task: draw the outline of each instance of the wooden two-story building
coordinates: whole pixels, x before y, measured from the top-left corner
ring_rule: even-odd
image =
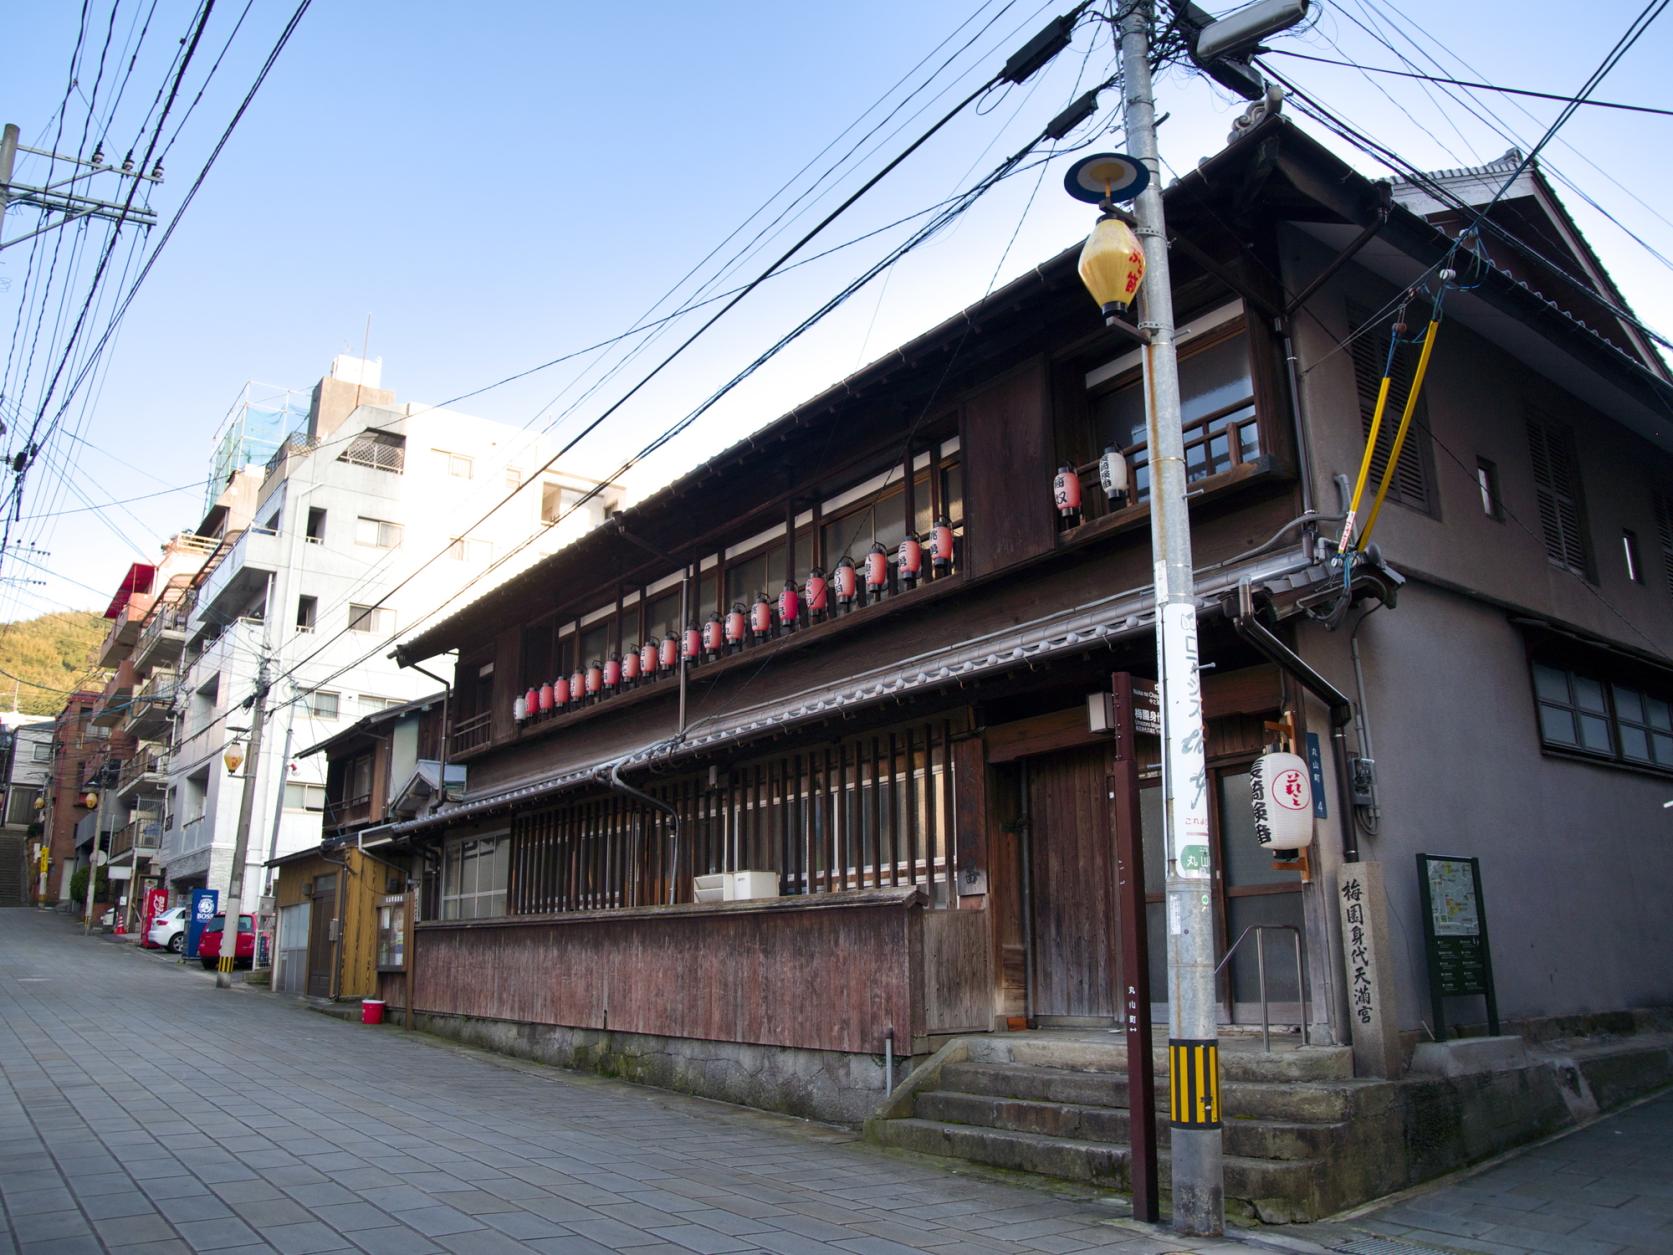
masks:
[[[421,886],[403,971],[382,974],[383,994],[432,1026],[529,1054],[802,1113],[855,1120],[877,1105],[886,1053],[912,1063],[945,1034],[1116,1022],[1122,987],[1116,825],[1141,829],[1153,999],[1166,999],[1156,742],[1142,740],[1138,814],[1111,804],[1114,745],[1094,716],[1116,673],[1155,677],[1144,390],[1136,347],[1107,330],[1077,277],[1072,248],[777,420],[402,646],[409,663],[457,650],[445,759],[470,771],[462,798],[362,833],[361,844],[411,866]],[[1334,893],[1344,862],[1381,860],[1398,938],[1384,974],[1402,1028],[1416,1036],[1428,1009],[1413,853],[1479,854],[1498,944],[1500,1013],[1526,1021],[1673,1004],[1672,857],[1651,837],[1673,767],[1667,716],[1673,643],[1673,387],[1536,173],[1494,210],[1527,246],[1487,234],[1489,259],[1446,295],[1444,330],[1375,541],[1346,582],[1331,554],[1404,289],[1433,286],[1460,223],[1360,175],[1285,120],[1271,117],[1167,189],[1205,697],[1213,904],[1222,951],[1256,923],[1305,929],[1315,1040],[1347,1042],[1353,1029]],[[1311,879],[1273,860],[1254,837],[1248,770],[1278,725],[1322,745]],[[1258,1019],[1255,955],[1244,946],[1219,977],[1224,1021]],[[1268,971],[1275,1018],[1300,1018],[1294,969]],[[1097,460],[1113,448],[1129,471],[1126,497],[1105,494]],[[1354,718],[1339,740],[1323,692],[1334,689]],[[1447,175],[1460,196],[1491,182],[1491,171]],[[1410,385],[1411,348],[1397,356],[1396,403]],[[1259,644],[1265,627],[1298,659]]]

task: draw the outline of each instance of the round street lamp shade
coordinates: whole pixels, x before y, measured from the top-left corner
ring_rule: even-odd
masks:
[[[1070,167],[1065,176],[1065,188],[1070,196],[1095,205],[1106,199],[1114,201],[1133,199],[1145,189],[1150,179],[1149,171],[1137,158],[1118,153],[1097,153],[1085,157]]]
[[[244,761],[245,756],[243,746],[238,743],[232,743],[225,749],[223,756],[223,760],[229,773],[236,773]]]
[[[1105,216],[1098,221],[1085,243],[1079,257],[1078,270],[1085,286],[1099,306],[1107,319],[1120,316],[1135,299],[1145,271],[1145,257],[1137,236],[1125,222],[1113,216]]]
[[[93,809],[97,807],[99,799],[97,792],[89,791],[82,797],[81,802],[83,806],[89,809]]]
[[[46,805],[45,798],[38,796],[34,799],[33,808],[37,811],[43,811]]]

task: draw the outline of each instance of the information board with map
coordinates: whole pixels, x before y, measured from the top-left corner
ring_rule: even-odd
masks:
[[[1417,861],[1435,1036],[1438,1041],[1447,1040],[1445,998],[1482,995],[1485,999],[1490,1034],[1499,1035],[1499,1026],[1478,858],[1417,854]]]

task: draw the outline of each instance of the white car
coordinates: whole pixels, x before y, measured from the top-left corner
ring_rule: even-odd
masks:
[[[150,945],[166,949],[174,953],[180,953],[184,945],[185,932],[189,914],[189,906],[177,906],[161,913],[155,917],[146,938]]]

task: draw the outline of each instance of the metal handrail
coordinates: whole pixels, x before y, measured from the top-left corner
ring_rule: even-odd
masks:
[[[1261,1006],[1263,1050],[1270,1053],[1270,1029],[1264,955],[1264,933],[1269,930],[1291,932],[1294,939],[1300,1010],[1300,1027],[1303,1046],[1308,1045],[1308,1006],[1306,976],[1303,954],[1301,932],[1298,926],[1285,924],[1255,924],[1245,928],[1214,969],[1217,977],[1251,933],[1256,933],[1257,971]]]

